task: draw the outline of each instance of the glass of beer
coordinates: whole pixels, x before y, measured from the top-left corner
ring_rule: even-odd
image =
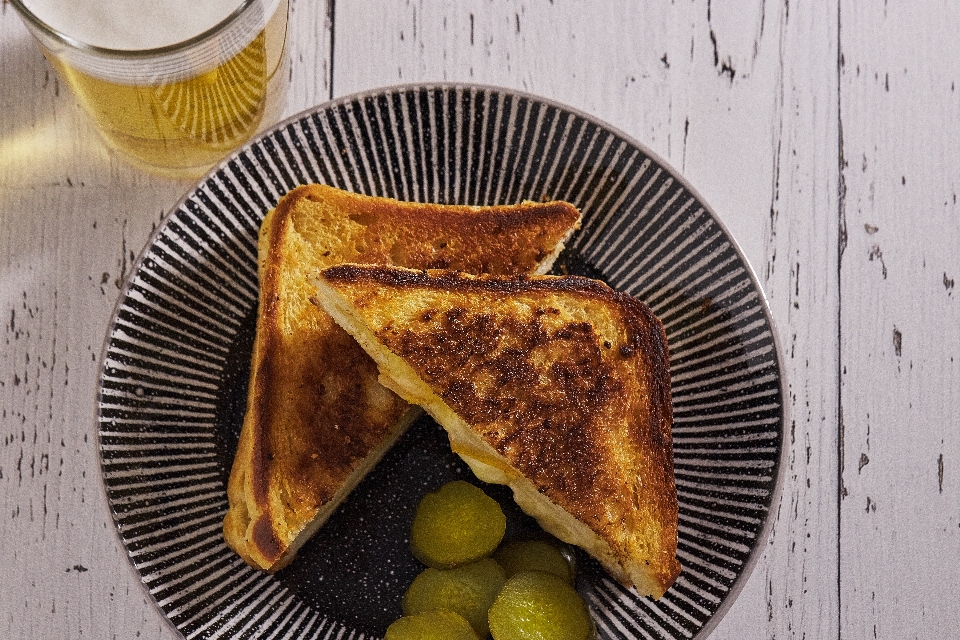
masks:
[[[50,62],[95,122],[106,143],[127,160],[141,168],[172,177],[196,177],[278,117],[282,109],[288,74],[285,68],[288,0],[11,0]]]

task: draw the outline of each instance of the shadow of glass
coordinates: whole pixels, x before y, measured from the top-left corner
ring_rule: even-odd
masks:
[[[66,85],[61,81],[16,11],[8,6],[0,18],[0,67],[2,74],[0,85],[0,159],[0,186],[40,185],[63,182],[69,174],[75,182],[84,181],[88,172],[91,176],[112,174],[110,153],[100,140],[94,125],[85,115]]]
[[[5,116],[0,121],[0,141],[22,138],[28,130],[35,128],[41,123],[53,119],[53,103],[68,91],[62,86],[53,69],[47,61],[40,48],[16,12],[9,7],[0,20],[0,67],[3,71],[3,80],[0,84],[0,108]]]

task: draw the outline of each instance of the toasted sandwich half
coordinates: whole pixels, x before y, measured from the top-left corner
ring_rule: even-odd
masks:
[[[525,203],[513,206],[477,207],[421,204],[357,195],[319,184],[293,189],[262,221],[258,249],[260,296],[246,412],[228,485],[229,509],[224,521],[225,542],[254,567],[270,571],[282,568],[404,431],[418,412],[378,383],[376,366],[355,341],[307,299],[312,290],[306,274],[346,261],[401,265],[417,268],[453,268],[471,272],[501,274],[538,273],[548,270],[571,232],[579,226],[580,214],[567,202]]]
[[[672,458],[672,415],[667,342],[661,323],[644,304],[595,280],[578,277],[475,277],[447,270],[414,270],[367,265],[342,265],[325,270],[310,280],[318,287],[314,299],[376,360],[383,384],[411,403],[421,405],[447,430],[452,447],[483,481],[510,485],[518,505],[554,535],[589,552],[621,583],[635,586],[639,594],[660,597],[678,577],[677,544],[678,509]]]

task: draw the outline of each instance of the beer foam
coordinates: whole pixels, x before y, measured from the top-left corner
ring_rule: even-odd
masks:
[[[64,35],[89,45],[118,50],[152,49],[179,43],[207,31],[227,18],[241,5],[242,0],[25,0],[24,5],[46,24]]]

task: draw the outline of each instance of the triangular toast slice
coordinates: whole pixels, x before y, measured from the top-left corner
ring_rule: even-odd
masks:
[[[447,430],[452,447],[483,481],[510,485],[519,506],[556,537],[587,550],[621,583],[635,586],[640,595],[662,596],[681,569],[676,558],[678,511],[672,456],[672,414],[667,343],[661,323],[644,304],[595,280],[574,276],[525,278],[475,277],[447,270],[414,270],[366,265],[343,265],[327,269],[310,280],[318,287],[314,299],[377,361],[383,383],[409,402],[421,405]]]
[[[421,204],[358,195],[319,184],[294,188],[266,217],[261,226],[258,249],[260,298],[246,412],[228,485],[229,509],[224,521],[224,540],[251,565],[271,572],[283,567],[397,439],[418,412],[378,383],[376,366],[351,337],[308,300],[307,273],[346,261],[404,265],[417,268],[447,267],[480,273],[512,274],[547,271],[572,231],[579,225],[580,214],[568,203],[524,203],[512,206],[480,207]]]

